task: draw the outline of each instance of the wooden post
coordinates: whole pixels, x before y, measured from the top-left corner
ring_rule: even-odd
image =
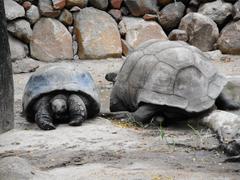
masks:
[[[0,133],[2,133],[13,128],[14,126],[14,96],[13,83],[12,66],[10,56],[10,50],[8,41],[7,28],[6,30],[7,25],[6,20],[3,0],[0,0]]]

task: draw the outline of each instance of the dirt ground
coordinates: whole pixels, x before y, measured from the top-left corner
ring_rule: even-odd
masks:
[[[56,130],[50,131],[42,131],[37,126],[26,121],[21,115],[21,100],[25,85],[31,73],[14,75],[15,89],[15,129],[0,135],[0,159],[11,156],[17,156],[28,160],[34,168],[32,179],[53,179],[62,180],[105,179],[138,180],[142,179],[151,180],[183,180],[188,179],[201,180],[205,179],[228,180],[238,180],[240,173],[240,163],[227,163],[223,161],[227,158],[218,147],[219,145],[216,135],[210,130],[193,121],[180,122],[168,127],[152,127],[140,128],[133,125],[110,120],[99,117],[89,120],[79,127],[71,127],[66,124],[59,125]],[[100,90],[102,106],[100,111],[104,112],[108,111],[109,103],[109,94],[111,90],[112,84],[104,80],[105,72],[117,71],[121,66],[124,60],[120,59],[108,59],[109,60],[75,61],[71,62],[90,71]],[[240,56],[233,56],[215,62],[218,68],[227,75],[236,76],[240,75]],[[46,63],[40,63],[42,67]]]

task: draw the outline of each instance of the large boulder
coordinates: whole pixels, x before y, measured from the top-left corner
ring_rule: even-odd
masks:
[[[31,43],[30,41],[30,46],[31,56],[39,60],[44,61],[50,62],[58,60],[61,60],[72,59],[73,57],[72,43],[72,39],[71,35],[64,25],[57,20],[50,18],[41,18],[35,25],[33,29],[33,33]]]
[[[168,40],[168,39],[165,33],[162,28],[157,22],[153,21],[145,21],[145,20],[141,18],[131,17],[123,17],[122,21],[119,23],[120,33],[124,36],[125,36],[126,41],[132,48],[136,48],[138,46],[142,43],[151,39],[157,39],[164,40]]]
[[[23,19],[17,19],[19,20],[12,21],[7,25],[7,29],[12,35],[16,37],[22,41],[26,43],[29,43],[32,36],[32,30],[29,22]]]
[[[217,44],[218,48],[223,52],[221,53],[230,54],[235,54],[240,55],[240,20],[237,20],[239,21],[229,23],[229,24],[225,26],[222,30],[220,34],[220,36],[217,42]]]
[[[4,5],[6,17],[7,20],[12,20],[17,18],[22,17],[25,15],[25,11],[23,7],[14,1],[12,0],[4,0]]]
[[[38,7],[34,5],[32,5],[26,12],[26,16],[28,20],[31,24],[34,24],[39,18],[40,20],[40,13]]]
[[[176,3],[171,3],[164,7],[159,13],[158,20],[160,24],[164,30],[169,32],[170,31],[177,27],[178,27],[179,24],[182,17],[184,16],[185,6],[182,2],[174,2]]]
[[[39,9],[40,13],[42,16],[54,18],[59,16],[61,12],[60,10],[56,10],[53,8],[52,1],[50,0],[40,0],[38,4]]]
[[[240,0],[239,0],[234,4],[233,9],[233,18],[235,21],[240,20]]]
[[[182,18],[179,27],[179,29],[184,30],[187,32],[188,36],[188,40],[189,44],[190,44],[197,47],[203,51],[209,51],[214,49],[214,47],[219,35],[219,32],[218,28],[216,24],[213,20],[208,17],[198,13],[189,13]]]
[[[204,4],[199,8],[198,13],[202,14],[209,17],[210,18],[219,26],[221,26],[232,16],[233,6],[231,3],[226,3],[221,0],[217,0],[213,2],[209,2]]]
[[[156,13],[156,12],[158,9],[157,4],[157,0],[124,0],[125,3],[128,8],[133,16],[143,16],[144,14],[151,13]]]
[[[98,59],[112,57],[120,57],[122,53],[120,34],[119,33],[116,22],[114,20],[110,15],[103,11],[91,7],[89,8],[84,8],[79,12],[75,14],[74,19],[74,25],[78,43],[79,45],[79,49],[78,54],[81,59]]]
[[[10,35],[9,34],[8,39],[10,48],[11,56],[11,60],[13,61],[22,59],[26,57],[28,53],[28,46],[17,39]]]
[[[75,6],[79,6],[77,7],[83,8],[87,6],[88,2],[88,0],[66,0],[66,7],[70,8]]]
[[[89,4],[94,7],[101,10],[106,10],[108,6],[108,0],[89,0]]]

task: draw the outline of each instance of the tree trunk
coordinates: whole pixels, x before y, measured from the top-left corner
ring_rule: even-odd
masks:
[[[14,126],[14,109],[13,105],[14,101],[13,85],[12,66],[10,56],[10,50],[8,41],[7,28],[6,30],[7,25],[5,15],[4,4],[3,0],[0,0],[0,133],[2,133],[13,128]]]

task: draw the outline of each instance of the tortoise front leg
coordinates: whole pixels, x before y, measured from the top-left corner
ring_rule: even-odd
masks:
[[[87,111],[86,106],[82,99],[79,95],[73,94],[71,95],[70,95],[68,99],[68,103],[70,119],[69,125],[74,126],[80,126],[82,123],[87,117]]]
[[[49,96],[45,96],[38,100],[39,101],[35,104],[34,108],[35,112],[35,121],[36,123],[41,129],[46,130],[52,130],[56,128],[53,124],[53,121],[50,113],[49,102]]]

